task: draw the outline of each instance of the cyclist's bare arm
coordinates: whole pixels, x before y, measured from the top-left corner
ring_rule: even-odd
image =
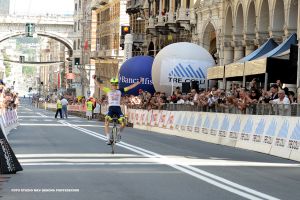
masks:
[[[123,89],[127,90],[126,91],[130,90],[134,88],[143,82],[144,78],[141,77],[140,80],[130,85]]]
[[[103,90],[104,86],[103,87],[103,83],[99,82],[97,79],[96,75],[95,74],[93,78],[94,78],[95,85],[101,89],[99,90]]]

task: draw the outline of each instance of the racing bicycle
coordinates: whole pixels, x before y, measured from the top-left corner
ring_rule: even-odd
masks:
[[[112,154],[116,153],[115,152],[115,148],[116,144],[117,143],[119,138],[117,137],[121,137],[119,135],[119,128],[117,124],[118,124],[118,118],[117,116],[113,116],[112,121],[113,125],[110,135],[110,141],[112,150]]]

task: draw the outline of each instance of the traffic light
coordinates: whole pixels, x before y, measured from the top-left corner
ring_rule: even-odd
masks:
[[[75,58],[74,61],[74,65],[80,65],[80,58]]]
[[[121,26],[121,36],[125,36],[125,35],[130,33],[130,26]]]
[[[121,43],[120,46],[123,51],[124,49],[124,43]]]
[[[35,24],[31,23],[26,23],[25,34],[26,32],[26,37],[33,37],[33,35],[35,32]]]
[[[25,61],[25,56],[20,56],[19,58],[19,62],[22,63],[26,62]]]
[[[122,49],[123,51],[124,49],[124,47],[125,35],[130,33],[130,26],[121,26],[121,31],[120,42],[120,46]]]

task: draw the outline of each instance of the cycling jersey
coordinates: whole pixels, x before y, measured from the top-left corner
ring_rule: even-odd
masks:
[[[128,89],[126,88],[122,88],[115,90],[111,90],[110,88],[104,87],[103,90],[107,95],[108,97],[108,104],[109,108],[111,106],[120,106],[121,97],[121,93],[124,92],[128,91]]]

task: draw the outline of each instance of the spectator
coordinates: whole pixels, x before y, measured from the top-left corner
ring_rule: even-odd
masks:
[[[290,101],[291,105],[293,103],[297,103],[297,101],[295,97],[295,93],[293,91],[289,91],[288,93],[288,97]]]
[[[64,96],[61,101],[62,107],[62,113],[63,119],[65,117],[67,120],[68,116],[68,110],[67,112],[68,101]]]
[[[239,93],[240,98],[238,99],[237,104],[237,108],[244,114],[246,114],[246,110],[249,105],[250,105],[251,101],[251,100],[247,94],[245,89],[241,89]]]
[[[285,115],[290,115],[290,100],[286,96],[284,90],[279,90],[278,93],[279,98],[274,100],[271,100],[270,103],[277,106],[275,108],[276,113],[274,114]]]
[[[276,86],[277,84],[278,88],[283,89],[283,85],[281,81],[282,80],[276,80]]]
[[[263,91],[261,96],[260,97],[258,101],[258,103],[260,103],[264,104],[269,103],[270,99],[270,95],[272,95],[267,91]]]
[[[86,103],[86,115],[88,120],[91,120],[92,119],[93,105],[93,101],[92,103],[91,98],[89,98]]]
[[[255,92],[258,88],[257,83],[257,79],[255,78],[254,77],[250,83],[250,87],[249,90],[255,90]]]
[[[96,100],[96,103],[95,101],[96,105],[93,111],[93,117],[97,119],[98,118],[99,118],[100,111],[101,109],[99,102],[99,100]]]
[[[277,84],[273,84],[270,89],[271,94],[270,99],[271,100],[279,99],[278,98],[278,85]]]
[[[61,120],[63,118],[62,113],[62,104],[60,99],[57,99],[56,105],[57,107],[55,117],[56,119],[59,112],[60,115]]]

